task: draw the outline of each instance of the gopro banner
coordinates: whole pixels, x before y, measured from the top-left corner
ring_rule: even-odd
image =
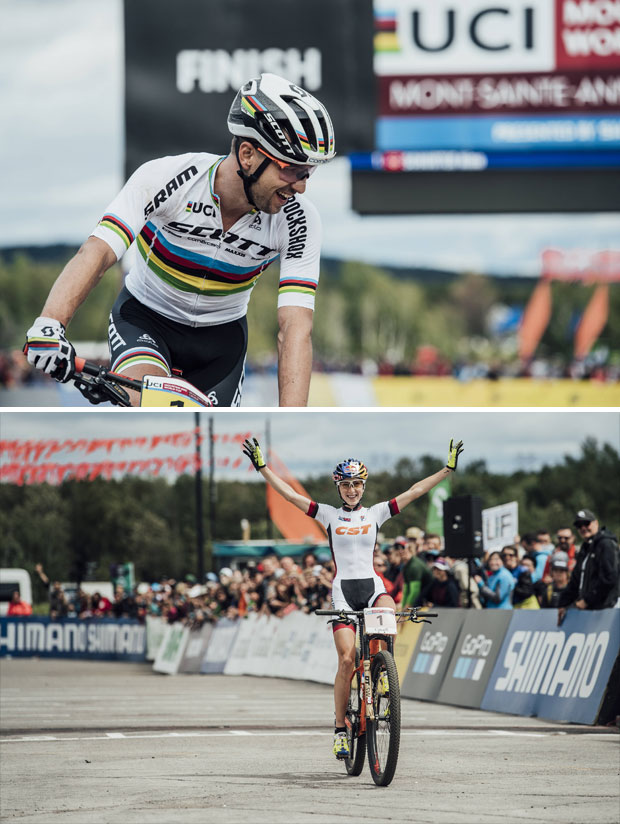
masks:
[[[453,704],[459,706],[479,708],[512,616],[511,610],[471,610],[467,612],[442,685],[437,700],[442,703]]]
[[[337,152],[371,151],[374,147],[375,87],[373,68],[373,0],[314,0],[311,14],[305,14],[297,25],[299,9],[288,0],[270,0],[269,4],[259,4],[250,0],[227,0],[226,4],[176,0],[173,6],[166,0],[133,0],[124,4],[126,164],[127,177],[143,162],[159,156],[195,151],[227,154],[231,140],[225,121],[236,91],[248,80],[265,72],[277,73],[314,94],[326,105],[334,123]]]
[[[423,625],[408,668],[403,680],[401,693],[404,697],[428,700],[436,700],[439,692],[465,617],[466,609],[437,609],[438,617],[432,619],[432,626]]]
[[[48,617],[0,617],[0,657],[31,657],[139,661],[146,660],[146,627],[133,620],[92,620],[67,619],[60,621],[51,621]]]
[[[515,611],[481,705],[482,709],[529,716],[538,716],[546,719],[589,724],[595,723],[620,645],[620,611],[616,609],[595,611],[569,610],[562,625],[557,627],[557,610]]]

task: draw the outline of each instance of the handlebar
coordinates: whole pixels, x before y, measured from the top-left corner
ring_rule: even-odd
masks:
[[[438,617],[438,613],[432,613],[424,612],[418,615],[418,611],[423,607],[412,607],[404,611],[395,611],[395,615],[401,617],[405,617],[415,623],[425,622],[432,623],[426,619]],[[358,618],[362,618],[364,614],[363,610],[359,611],[353,610],[316,610],[315,615],[338,617],[354,616]]]
[[[71,378],[78,389],[91,403],[96,404],[104,402],[110,402],[114,405],[127,407],[131,405],[129,396],[124,387],[140,392],[142,388],[142,381],[115,373],[104,367],[90,362],[81,357],[75,356],[75,370]]]

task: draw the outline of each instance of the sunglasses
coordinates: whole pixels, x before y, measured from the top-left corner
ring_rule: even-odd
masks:
[[[279,169],[280,177],[288,183],[294,183],[308,178],[316,171],[316,166],[304,165],[288,164],[272,156],[259,146],[255,146],[258,151],[277,165]]]
[[[588,527],[590,525],[591,521],[580,521],[582,522],[577,522],[575,525],[577,529],[580,529],[584,527]]]
[[[351,481],[342,481],[338,483],[338,487],[343,487],[346,489],[351,489],[360,490],[364,488],[364,482],[360,480],[349,482]]]

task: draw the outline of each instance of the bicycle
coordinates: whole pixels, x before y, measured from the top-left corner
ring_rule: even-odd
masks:
[[[350,610],[316,610],[317,615],[332,616],[336,622],[350,623],[351,616],[356,617],[359,646],[356,650],[355,668],[351,678],[351,689],[345,719],[350,756],[344,759],[347,775],[356,776],[361,775],[367,750],[370,771],[374,782],[379,786],[388,786],[394,777],[399,753],[401,715],[399,678],[393,655],[393,640],[396,633],[396,617],[416,623],[431,623],[428,618],[437,617],[438,613],[426,613],[418,616],[418,607],[412,607],[405,611],[394,612],[388,608],[371,608],[358,611]],[[382,643],[387,648],[381,649]]]
[[[75,357],[76,367],[71,379],[79,391],[93,404],[108,402],[118,406],[131,407],[131,401],[126,389],[132,389],[140,394],[140,407],[210,407],[214,405],[212,399],[182,378],[161,376],[145,376],[140,379],[132,378],[115,373],[107,368],[87,361],[83,358]]]

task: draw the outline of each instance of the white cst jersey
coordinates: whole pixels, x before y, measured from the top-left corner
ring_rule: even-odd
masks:
[[[326,528],[336,568],[336,580],[356,580],[377,577],[373,565],[374,548],[378,531],[385,522],[400,512],[394,499],[367,508],[363,507],[353,510],[348,510],[343,507],[338,508],[325,504],[312,503],[307,514],[320,522]]]

